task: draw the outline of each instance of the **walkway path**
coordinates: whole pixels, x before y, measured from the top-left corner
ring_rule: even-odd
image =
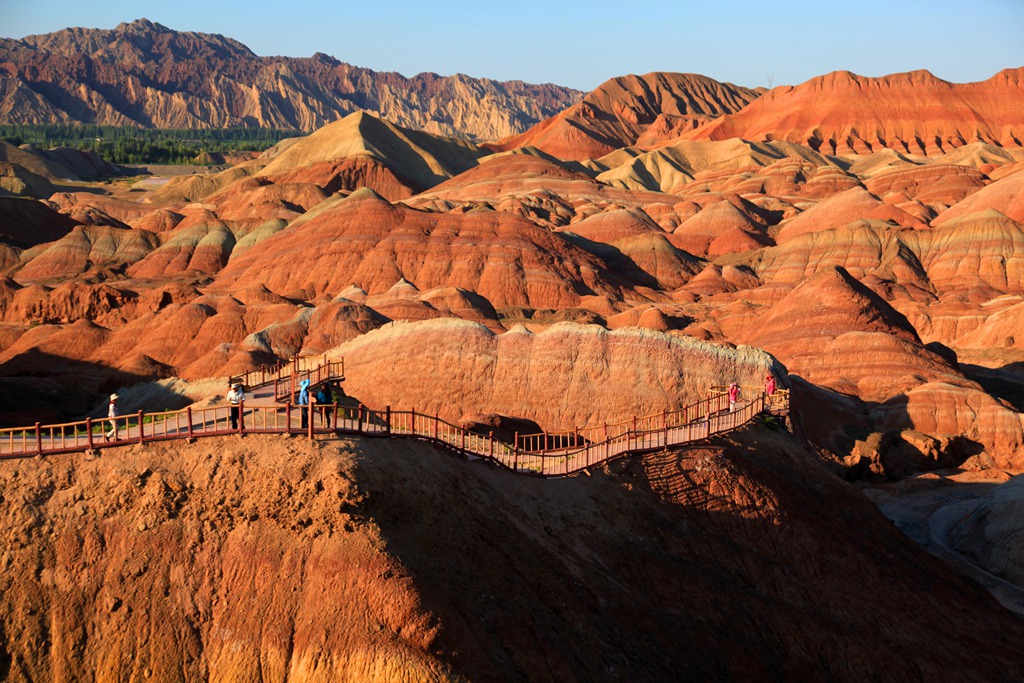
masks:
[[[512,471],[541,476],[565,476],[621,456],[695,442],[736,428],[765,412],[788,413],[788,394],[783,391],[771,397],[762,394],[729,412],[726,394],[717,391],[709,398],[677,410],[593,428],[541,434],[517,435],[511,444],[416,411],[373,410],[361,405],[296,406],[292,402],[302,378],[314,384],[344,378],[344,361],[304,357],[276,367],[251,372],[239,379],[252,389],[246,396],[237,428],[231,426],[228,406],[126,415],[116,418],[118,433],[112,442],[105,441],[103,432],[111,427],[108,419],[88,420],[56,425],[42,425],[0,430],[0,459],[92,450],[110,446],[152,441],[254,433],[304,434],[312,438],[319,434],[350,434],[426,440],[468,456],[485,459]]]

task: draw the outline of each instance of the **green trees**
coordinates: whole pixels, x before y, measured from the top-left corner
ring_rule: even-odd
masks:
[[[107,161],[117,164],[192,164],[197,156],[204,152],[211,153],[233,151],[263,151],[285,138],[303,134],[298,131],[261,128],[198,129],[153,129],[107,126],[89,124],[0,124],[0,138],[14,145],[31,144],[44,148],[65,146],[88,151],[95,151]]]

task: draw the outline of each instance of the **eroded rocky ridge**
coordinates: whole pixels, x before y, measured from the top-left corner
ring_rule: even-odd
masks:
[[[773,89],[741,111],[718,119],[701,128],[682,135],[695,139],[726,140],[736,138],[755,141],[782,140],[798,143],[827,154],[866,154],[889,148],[901,153],[935,156],[978,142],[1007,147],[1020,147],[1024,140],[1020,103],[1024,98],[1024,67],[1003,70],[986,81],[962,84],[949,83],[923,70],[874,78],[839,71],[817,77],[797,86],[781,86]]]
[[[760,91],[717,81],[701,75],[658,72],[641,76],[629,75],[609,80],[584,97],[581,102],[538,124],[522,134],[502,140],[491,146],[498,151],[526,147],[532,147],[564,159],[581,159],[601,157],[617,149],[634,145],[649,146],[697,128],[718,117],[739,111],[759,96]]]
[[[263,127],[311,131],[356,111],[370,111],[404,126],[434,133],[492,140],[516,134],[574,104],[583,93],[551,84],[533,85],[517,81],[501,82],[458,75],[444,77],[427,72],[410,78],[353,66],[319,53],[310,58],[259,57],[238,41],[218,35],[175,31],[143,18],[110,30],[76,28],[18,39],[0,38],[0,121],[7,123],[92,123],[104,125],[186,128]]]
[[[620,461],[589,476],[557,481],[520,477],[406,441],[362,440],[313,443],[267,436],[120,447],[91,460],[75,455],[7,462],[1,470],[0,555],[0,674],[12,680],[108,678],[177,681],[264,679],[319,681],[385,679],[550,681],[585,678],[605,680],[866,679],[1020,678],[1022,626],[984,591],[915,546],[854,489],[828,473],[817,458],[782,433],[755,426],[694,449]]]
[[[528,417],[550,431],[576,426],[594,428],[609,422],[676,409],[703,399],[709,386],[723,386],[735,380],[749,387],[759,386],[766,372],[785,373],[769,354],[751,347],[732,348],[632,327],[610,332],[598,325],[558,324],[536,334],[521,325],[497,335],[479,323],[446,319],[423,323],[396,323],[356,338],[331,352],[346,358],[346,390],[369,405],[438,414],[450,421],[468,420],[490,414]],[[431,387],[444,385],[443,396]]]

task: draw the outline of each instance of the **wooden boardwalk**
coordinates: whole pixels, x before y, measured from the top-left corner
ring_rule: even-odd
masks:
[[[764,413],[788,415],[789,397],[784,389],[769,397],[762,393],[730,409],[724,392],[713,390],[709,398],[679,409],[588,429],[518,435],[511,444],[416,411],[373,410],[361,405],[296,406],[292,401],[303,378],[312,385],[344,379],[344,361],[306,357],[272,368],[250,372],[238,380],[250,388],[241,407],[238,425],[231,427],[229,405],[206,408],[117,416],[117,435],[108,442],[103,434],[111,428],[109,419],[89,419],[71,423],[0,429],[0,459],[31,457],[58,453],[83,452],[133,443],[254,433],[301,434],[311,437],[348,434],[394,438],[413,438],[431,442],[471,458],[487,460],[513,472],[546,477],[566,476],[626,455],[694,443],[737,428]]]

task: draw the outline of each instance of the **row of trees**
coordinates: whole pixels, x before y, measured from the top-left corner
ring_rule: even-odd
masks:
[[[45,148],[66,146],[86,151],[95,151],[107,161],[116,164],[193,164],[201,154],[234,151],[263,151],[285,138],[303,134],[298,131],[262,128],[190,129],[153,129],[82,124],[0,124],[0,139],[15,145],[30,144]]]

